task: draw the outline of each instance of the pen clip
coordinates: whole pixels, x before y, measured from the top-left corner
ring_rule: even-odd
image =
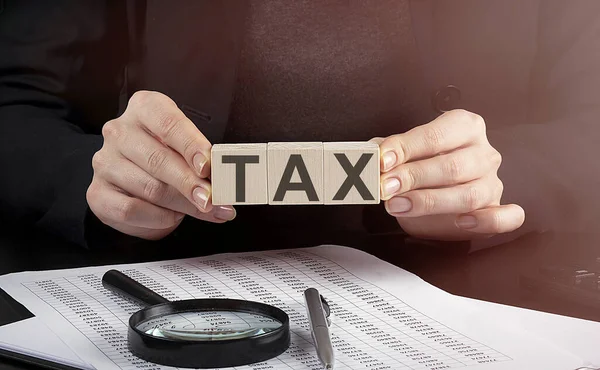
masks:
[[[327,323],[328,326],[331,326],[330,313],[331,315],[330,307],[328,303],[325,298],[321,295],[320,296],[320,297],[323,309],[325,313],[325,316]]]

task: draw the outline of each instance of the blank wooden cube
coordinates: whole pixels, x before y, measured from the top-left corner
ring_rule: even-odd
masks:
[[[323,143],[317,142],[269,142],[268,147],[268,182],[269,204],[323,204]]]
[[[255,144],[213,144],[211,155],[211,169],[212,201],[213,205],[264,204],[268,204],[267,191],[267,143],[259,143]]]
[[[375,204],[380,202],[380,160],[379,147],[376,143],[364,142],[326,142],[324,146],[324,204]]]

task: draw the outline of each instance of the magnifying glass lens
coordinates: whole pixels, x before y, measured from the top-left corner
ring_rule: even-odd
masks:
[[[139,323],[135,328],[153,337],[187,341],[214,341],[240,339],[259,336],[278,329],[282,326],[281,322],[271,317],[255,313],[222,310],[218,311],[195,311],[172,313],[148,319]]]

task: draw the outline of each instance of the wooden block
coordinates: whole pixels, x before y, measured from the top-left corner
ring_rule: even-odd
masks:
[[[376,143],[362,142],[326,142],[324,146],[324,204],[375,204],[380,202],[380,160],[379,147]]]
[[[267,143],[259,143],[255,144],[213,144],[211,155],[211,169],[212,201],[213,205],[264,204],[268,204],[267,191]]]
[[[268,182],[269,204],[323,204],[323,143],[311,142],[269,142],[268,147]]]

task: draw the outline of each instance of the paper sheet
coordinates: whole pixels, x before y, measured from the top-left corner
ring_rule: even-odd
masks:
[[[418,277],[367,254],[350,248],[323,245],[317,248],[218,255],[184,260],[42,272],[19,273],[0,277],[0,287],[28,308],[64,341],[82,359],[98,369],[157,369],[166,368],[140,360],[129,353],[126,347],[127,320],[139,307],[116,296],[101,286],[101,277],[109,268],[117,268],[170,300],[212,297],[224,297],[260,301],[280,307],[290,315],[293,341],[289,350],[277,358],[240,369],[320,369],[308,327],[302,292],[309,287],[316,287],[330,303],[332,310],[332,334],[336,355],[336,369],[448,369],[455,368],[482,369],[574,369],[583,364],[583,360],[506,322],[489,310],[444,292],[426,283]]]
[[[83,361],[58,337],[37,317],[33,317],[24,320],[9,324],[0,327],[0,348],[53,362],[56,362],[76,368],[95,370],[91,365],[87,364]]]
[[[455,298],[464,300],[468,306],[478,306],[487,313],[519,327],[520,330],[524,330],[537,337],[567,351],[584,360],[584,366],[594,369],[600,369],[600,322],[591,321],[582,319],[504,305],[462,297]]]

